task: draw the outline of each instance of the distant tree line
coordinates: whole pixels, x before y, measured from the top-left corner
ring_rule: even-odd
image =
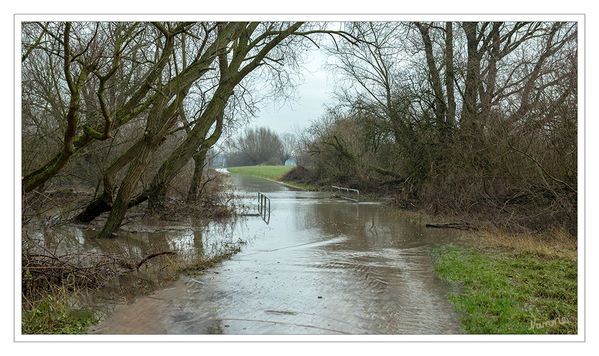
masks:
[[[247,129],[244,134],[233,141],[230,148],[227,161],[227,166],[239,166],[268,165],[281,165],[289,158],[289,154],[286,150],[282,141],[276,133],[267,128],[262,127],[254,129]]]

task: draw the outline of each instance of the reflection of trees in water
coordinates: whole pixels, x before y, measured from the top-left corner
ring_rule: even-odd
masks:
[[[194,230],[194,247],[196,252],[199,256],[204,254],[204,250],[203,235],[202,231],[198,230]]]
[[[211,222],[203,232],[202,240],[203,242],[202,248],[203,256],[210,258],[228,252],[233,248],[238,246],[243,237],[243,233],[246,228],[244,222],[247,220],[240,218],[233,218],[220,222]]]
[[[134,260],[138,260],[156,252],[167,251],[175,251],[180,257],[185,259],[202,256],[206,253],[214,254],[220,251],[220,245],[233,242],[235,221],[225,221],[223,222],[215,222],[199,227],[196,223],[191,227],[178,230],[133,232],[119,231],[118,237],[109,239],[97,239],[97,231],[72,225],[65,225],[52,228],[24,230],[23,236],[28,236],[32,242],[42,248],[54,253],[66,253],[80,251],[92,251],[111,254],[116,254]]]

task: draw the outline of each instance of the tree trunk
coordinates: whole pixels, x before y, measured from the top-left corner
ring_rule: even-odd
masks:
[[[103,213],[110,210],[112,206],[112,196],[104,193],[98,197],[91,201],[86,207],[83,212],[77,215],[74,220],[77,222],[86,223],[90,222],[98,216]]]
[[[300,27],[304,23],[298,22],[278,34],[263,47],[257,54],[253,55],[248,63],[246,57],[257,42],[252,41],[251,35],[257,26],[256,22],[247,27],[242,22],[239,29],[243,30],[237,39],[240,43],[234,46],[230,65],[227,59],[228,53],[223,51],[207,51],[219,59],[219,68],[221,73],[219,85],[208,105],[185,140],[169,157],[163,164],[154,178],[149,189],[142,193],[141,198],[148,197],[148,207],[150,211],[161,207],[169,184],[202,144],[209,148],[214,145],[221,135],[225,108],[234,88],[245,77],[260,65],[268,53],[276,46]],[[124,216],[136,183],[148,162],[150,155],[144,156],[147,151],[153,151],[156,147],[144,147],[141,155],[129,166],[129,171],[122,184],[107,222],[101,233],[101,237],[108,237],[117,229]],[[169,91],[178,85],[184,85],[186,92],[196,79],[210,68],[197,66],[192,70],[189,66],[181,75],[181,81],[171,81],[165,89]],[[147,127],[151,137],[163,138],[166,134],[166,130],[162,135],[153,135],[154,129],[159,127],[154,120],[149,119]],[[216,127],[210,138],[205,140],[206,135],[216,121]],[[228,37],[224,44],[225,48],[229,41]],[[176,108],[171,115],[176,113]]]
[[[99,235],[100,238],[112,237],[113,232],[117,230],[123,219],[128,208],[128,205],[137,184],[149,162],[155,149],[156,148],[149,145],[144,147],[140,153],[132,163],[131,163],[127,173],[120,187],[109,216],[102,230]]]
[[[91,67],[84,66],[76,79],[71,77],[70,66],[71,62],[70,53],[68,42],[70,23],[67,23],[65,34],[65,62],[64,69],[70,93],[70,98],[68,110],[66,117],[66,126],[63,138],[63,150],[43,167],[27,175],[23,179],[23,185],[22,189],[26,192],[32,191],[34,189],[41,186],[49,179],[55,176],[66,164],[76,150],[76,142],[75,138],[79,122],[81,101],[81,91],[92,69]]]
[[[201,184],[204,166],[207,150],[201,149],[193,155],[194,165],[194,172],[191,184],[188,193],[186,201],[189,204],[197,203],[199,199],[198,193],[199,193],[198,189]]]
[[[455,77],[453,59],[454,54],[453,47],[453,22],[447,22],[446,25],[445,50],[445,64],[446,68],[445,77],[445,82],[447,97],[447,114],[446,116],[448,125],[452,126],[455,124],[456,104],[454,94],[454,83]]]
[[[489,36],[491,37],[491,46],[489,52],[489,57],[484,91],[481,92],[481,97],[480,101],[481,108],[479,116],[479,120],[482,124],[487,126],[491,110],[491,104],[495,91],[497,72],[497,62],[500,58],[499,52],[500,50],[500,30],[502,23],[500,22],[495,22]]]
[[[134,191],[140,178],[150,161],[153,154],[162,142],[168,131],[176,121],[176,116],[178,108],[188,91],[190,87],[180,88],[176,94],[176,98],[170,105],[166,106],[169,96],[165,96],[155,103],[150,112],[146,127],[145,136],[142,140],[142,146],[137,153],[134,160],[130,164],[126,175],[122,182],[108,218],[99,236],[100,238],[111,237],[113,233],[120,225],[129,206]]]
[[[479,39],[477,37],[477,22],[465,22],[462,24],[467,40],[467,62],[465,84],[461,121],[471,136],[476,136],[476,116],[478,96],[478,85],[480,74],[480,55],[478,48]]]
[[[442,125],[445,121],[446,107],[439,71],[435,63],[432,45],[428,27],[418,22],[415,23],[421,34],[424,46],[427,64],[429,71],[431,85],[433,89],[435,99],[434,101],[435,105],[434,109],[437,122]]]
[[[167,190],[170,183],[185,165],[193,156],[200,146],[205,146],[201,148],[209,149],[220,137],[224,115],[224,110],[228,100],[232,93],[228,83],[224,86],[219,87],[212,100],[194,127],[185,140],[168,158],[162,165],[154,177],[150,186],[146,192],[148,195],[148,210],[151,212],[156,212],[162,209]],[[213,134],[208,139],[204,139],[212,126],[216,121],[216,127]]]
[[[104,212],[111,210],[113,202],[114,188],[114,178],[117,173],[137,156],[143,146],[144,140],[141,138],[123,154],[104,172],[102,181],[103,183],[103,193],[87,205],[83,212],[77,215],[74,220],[78,222],[88,223]]]
[[[180,108],[180,104],[195,80],[200,77],[208,70],[204,66],[215,58],[221,48],[228,42],[230,38],[242,24],[238,24],[229,28],[223,35],[223,42],[216,41],[206,52],[183,72],[166,84],[161,92],[161,96],[157,97],[152,103],[152,108],[149,114],[149,118],[147,123],[145,137],[139,140],[109,168],[104,177],[104,196],[102,200],[97,199],[91,202],[83,213],[75,219],[82,222],[89,222],[102,213],[110,209],[108,202],[112,202],[113,180],[115,174],[138,155],[147,140],[162,140],[167,134],[167,128],[174,124],[174,116]],[[150,197],[150,210],[155,210],[161,207],[166,193],[166,187],[150,195],[147,191],[135,198],[135,202],[119,202],[126,209],[131,206],[137,205]],[[173,95],[181,96],[165,109],[164,107]],[[113,219],[119,219],[117,214]]]

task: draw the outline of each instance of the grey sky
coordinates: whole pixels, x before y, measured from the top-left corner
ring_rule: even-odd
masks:
[[[247,127],[267,127],[280,134],[287,132],[293,132],[297,129],[304,129],[310,126],[311,121],[318,119],[324,112],[324,106],[333,102],[333,91],[335,86],[333,73],[324,67],[328,60],[321,50],[315,49],[310,51],[306,57],[306,61],[302,65],[302,73],[303,79],[298,85],[292,98],[284,102],[269,102],[257,113],[257,117],[251,120]]]

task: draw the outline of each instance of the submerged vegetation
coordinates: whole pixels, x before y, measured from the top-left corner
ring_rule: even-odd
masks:
[[[180,273],[197,274],[229,258],[238,252],[245,241],[224,241],[216,241],[210,246],[202,246],[195,254],[185,250],[163,251],[148,254],[143,258],[129,256],[126,248],[112,252],[78,252],[72,248],[71,252],[56,254],[47,250],[40,253],[37,249],[27,250],[24,254],[22,281],[22,334],[72,334],[85,333],[88,327],[100,321],[107,311],[105,307],[101,307],[94,301],[98,299],[119,300],[125,299],[129,300],[152,292],[179,277]]]

